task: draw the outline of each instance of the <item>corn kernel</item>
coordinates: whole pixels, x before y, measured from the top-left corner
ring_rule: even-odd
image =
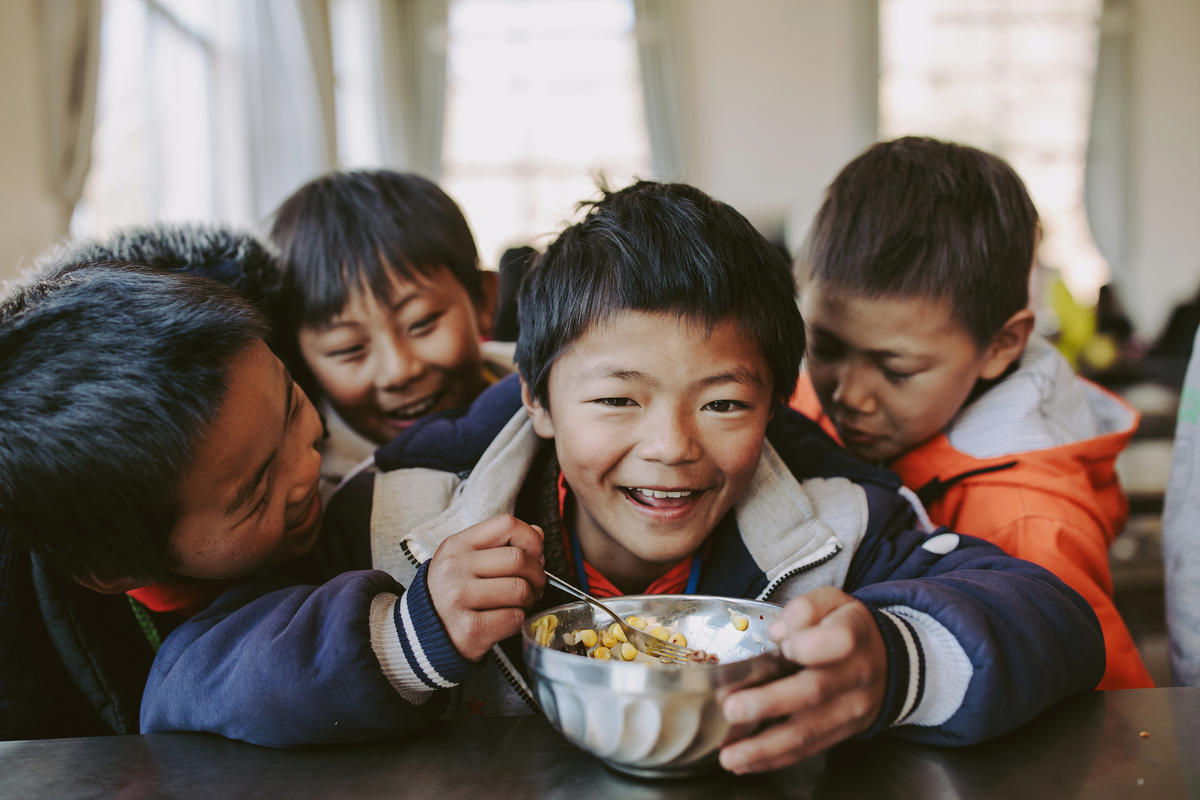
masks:
[[[749,620],[743,616],[734,614],[732,617],[732,621],[734,628],[740,631],[744,631],[748,629]]]
[[[619,642],[616,638],[606,633],[600,637],[600,644],[611,649],[615,647]]]
[[[620,655],[623,660],[628,661],[634,660],[637,656],[638,651],[631,643],[626,642],[621,644],[620,651]]]
[[[601,646],[590,652],[590,657],[600,660],[611,660],[612,654],[609,648]]]
[[[596,645],[598,638],[596,631],[592,629],[583,629],[575,633],[575,640],[590,648]]]
[[[621,642],[627,641],[627,637],[619,624],[614,622],[609,628],[608,631],[609,635]]]
[[[666,627],[658,626],[649,631],[650,635],[661,640],[665,641],[670,637],[670,632]]]
[[[640,630],[644,630],[648,624],[647,621],[640,617],[636,616],[631,616],[625,619],[630,626]]]
[[[677,632],[672,634],[668,639],[669,643],[677,645],[681,647],[687,647],[687,641],[685,635]]]

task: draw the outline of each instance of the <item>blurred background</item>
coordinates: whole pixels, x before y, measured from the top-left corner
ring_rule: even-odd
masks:
[[[1033,289],[1040,327],[1081,370],[1131,399],[1146,415],[1142,430],[1120,466],[1134,509],[1128,530],[1112,549],[1118,596],[1145,650],[1161,645],[1161,568],[1157,536],[1180,381],[1200,314],[1200,0],[213,0],[7,0],[0,5],[0,169],[0,280],[14,278],[57,241],[156,220],[216,220],[262,233],[278,203],[306,180],[331,169],[386,166],[438,179],[463,208],[478,241],[485,268],[495,268],[506,248],[542,245],[575,214],[575,203],[593,194],[599,176],[618,186],[636,177],[685,180],[730,203],[791,254],[798,252],[826,185],[844,163],[876,139],[918,133],[973,144],[1007,157],[1026,181],[1046,229]]]

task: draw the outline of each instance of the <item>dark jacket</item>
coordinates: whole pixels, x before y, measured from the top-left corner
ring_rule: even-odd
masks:
[[[479,664],[468,662],[454,649],[430,601],[425,581],[427,559],[446,536],[504,510],[545,527],[547,568],[571,574],[558,531],[553,446],[534,437],[510,380],[491,388],[463,419],[434,421],[377,455],[381,472],[334,501],[323,546],[362,559],[367,532],[374,570],[342,574],[322,585],[245,585],[178,629],[162,647],[143,698],[143,731],[202,730],[272,746],[359,739],[413,730],[435,715],[460,713],[459,694],[485,702],[487,713],[516,713],[533,705],[514,642],[504,642]],[[950,744],[977,742],[1015,727],[1066,695],[1093,687],[1104,670],[1103,643],[1096,618],[1082,598],[1040,567],[1011,558],[987,543],[952,533],[916,530],[914,513],[893,474],[862,465],[842,452],[809,420],[786,411],[772,421],[759,470],[743,498],[712,533],[698,592],[781,601],[823,585],[841,586],[871,608],[888,650],[888,681],[883,712],[871,732],[890,727],[909,739]],[[549,592],[543,604],[562,601]]]
[[[0,739],[57,738],[138,732],[140,698],[155,654],[126,595],[97,594],[48,568],[6,530],[0,529]],[[175,616],[144,613],[144,620],[164,633],[180,621]]]

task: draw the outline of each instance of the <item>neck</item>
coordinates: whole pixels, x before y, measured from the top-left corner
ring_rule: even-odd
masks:
[[[610,537],[596,525],[594,521],[577,506],[573,528],[585,561],[594,568],[598,570],[624,594],[635,594],[644,592],[654,581],[666,573],[672,565],[646,561],[631,553]]]

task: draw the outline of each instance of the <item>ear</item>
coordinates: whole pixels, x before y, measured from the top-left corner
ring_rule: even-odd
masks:
[[[521,389],[522,403],[533,425],[535,431],[539,437],[550,439],[554,438],[554,428],[549,409],[542,406],[540,402],[533,398],[526,381],[521,377]]]
[[[987,347],[980,373],[980,377],[987,380],[998,378],[1020,357],[1033,330],[1034,322],[1034,314],[1028,309],[1022,309],[1011,316],[993,338]]]
[[[146,585],[143,581],[130,578],[119,578],[109,579],[101,578],[95,575],[91,575],[77,579],[77,583],[92,591],[104,594],[119,594],[134,589],[141,588]]]
[[[499,273],[493,270],[480,270],[481,288],[481,297],[475,306],[480,335],[485,338],[490,338],[494,327],[499,291]]]

